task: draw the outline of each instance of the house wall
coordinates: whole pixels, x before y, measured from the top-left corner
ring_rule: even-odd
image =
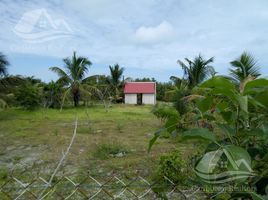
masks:
[[[137,94],[125,94],[125,104],[137,104]]]
[[[143,104],[150,104],[154,105],[156,103],[155,98],[155,94],[143,94],[142,99]]]
[[[145,104],[149,104],[154,105],[156,102],[156,98],[155,94],[142,94],[142,103]],[[125,104],[137,104],[137,94],[125,94]]]

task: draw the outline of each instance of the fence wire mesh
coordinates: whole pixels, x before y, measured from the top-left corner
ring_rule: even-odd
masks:
[[[29,200],[47,200],[62,199],[66,200],[69,199],[73,200],[96,199],[162,199],[154,192],[155,188],[163,188],[163,183],[154,182],[137,174],[130,177],[128,175],[112,174],[109,176],[91,175],[90,173],[80,174],[63,174],[56,176],[51,184],[49,182],[49,176],[38,174],[40,173],[33,173],[27,170],[19,173],[12,173],[7,176],[4,181],[0,182],[0,199],[3,200]],[[196,191],[183,190],[180,185],[175,184],[166,177],[162,177],[165,181],[165,189],[163,194],[169,199],[195,199],[195,193],[199,193],[197,189]]]

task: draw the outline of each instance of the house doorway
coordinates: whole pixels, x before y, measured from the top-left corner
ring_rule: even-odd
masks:
[[[137,96],[137,103],[138,105],[142,105],[142,93],[138,93]]]

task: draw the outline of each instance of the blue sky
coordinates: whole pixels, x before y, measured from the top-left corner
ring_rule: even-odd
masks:
[[[56,75],[47,69],[51,66],[62,66],[62,58],[72,55],[74,49],[80,55],[88,57],[93,63],[88,75],[101,74],[109,74],[108,66],[117,63],[125,68],[125,77],[154,77],[160,81],[167,81],[171,75],[182,76],[182,71],[176,61],[185,57],[192,58],[200,53],[206,58],[215,56],[214,68],[221,74],[227,74],[230,67],[229,62],[237,57],[245,50],[250,52],[257,58],[263,74],[268,75],[268,0],[173,0],[66,0],[49,0],[45,1],[37,0],[28,1],[18,0],[0,0],[0,51],[7,55],[11,63],[9,74],[20,74],[38,77],[45,81],[56,79]],[[45,37],[41,35],[51,30],[51,24],[55,26],[58,31],[62,31],[58,37]],[[52,21],[42,27],[40,22],[44,16],[40,17],[38,13],[42,13]],[[55,32],[49,32],[50,36],[57,36]],[[27,28],[29,24],[31,29]]]

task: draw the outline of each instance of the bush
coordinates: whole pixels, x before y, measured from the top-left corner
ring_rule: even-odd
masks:
[[[161,122],[162,122],[171,117],[177,117],[178,115],[178,114],[174,108],[167,105],[162,104],[160,105],[158,104],[153,108],[152,112],[157,118],[161,120]]]
[[[166,198],[165,194],[167,189],[171,189],[169,188],[174,184],[170,183],[172,182],[176,185],[185,185],[186,183],[186,179],[188,178],[187,173],[188,173],[186,169],[186,162],[182,159],[181,155],[178,151],[174,151],[172,152],[161,156],[160,159],[159,163],[155,172],[153,175],[153,180],[156,184],[152,188],[155,193],[160,197],[163,199],[167,199]]]
[[[174,151],[172,152],[161,156],[160,159],[156,172],[156,176],[159,178],[161,178],[165,177],[172,181],[172,182],[176,184],[185,182],[187,176],[185,176],[186,167],[186,163],[183,160],[179,152],[178,151]]]
[[[29,83],[28,83],[24,85],[19,87],[15,94],[15,98],[18,105],[30,110],[30,109],[34,109],[37,108],[40,104],[41,97],[39,92],[39,88],[35,85],[33,85]]]

